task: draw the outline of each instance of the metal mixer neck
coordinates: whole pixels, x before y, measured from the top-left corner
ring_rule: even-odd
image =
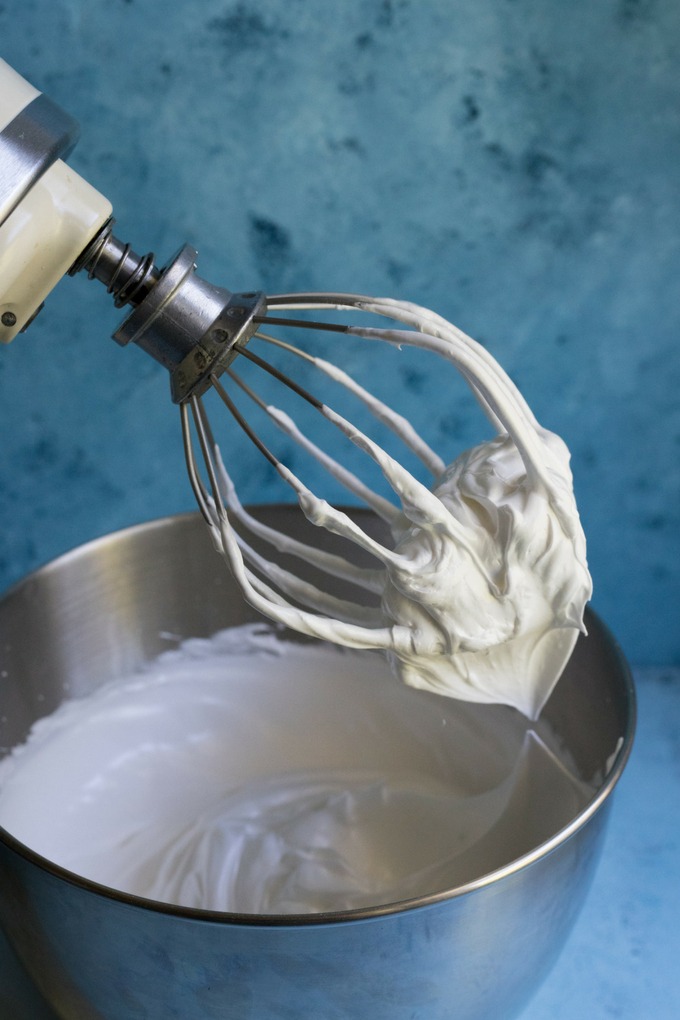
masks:
[[[133,341],[170,371],[172,400],[181,404],[192,396],[200,396],[226,368],[255,331],[254,316],[265,313],[265,297],[260,293],[235,294],[209,283],[196,274],[196,250],[185,245],[165,267],[157,268],[153,254],[140,256],[114,236],[111,203],[61,160],[69,154],[77,137],[77,124],[0,58],[0,308],[0,343],[8,343],[32,322],[47,296],[64,274],[83,270],[106,286],[118,308],[130,304],[133,310],[113,336],[123,346]]]
[[[174,403],[182,403],[193,395],[200,396],[231,363],[256,330],[255,317],[266,313],[266,298],[262,292],[234,293],[210,283],[196,273],[196,250],[185,244],[163,268],[157,268],[153,252],[141,256],[113,235],[113,219],[107,222],[70,269],[70,276],[85,270],[91,279],[99,280],[113,297],[116,307],[131,305],[134,309],[112,336],[123,347],[132,341],[169,370],[171,377],[171,393]]]
[[[140,257],[128,244],[123,244],[113,234],[114,219],[109,219],[70,269],[68,274],[72,276],[82,270],[87,271],[89,278],[98,280],[104,284],[113,298],[116,307],[123,307],[128,304],[136,306],[144,299],[160,277],[160,272],[155,265],[155,257],[152,252]]]

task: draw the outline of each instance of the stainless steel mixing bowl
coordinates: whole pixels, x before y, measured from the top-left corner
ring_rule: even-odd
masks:
[[[581,907],[599,855],[612,793],[630,752],[634,726],[634,691],[627,666],[604,625],[590,612],[587,638],[581,640],[545,712],[585,778],[601,776],[591,802],[570,822],[512,862],[463,886],[416,901],[352,913],[271,920],[176,908],[130,897],[85,881],[43,860],[0,828],[0,920],[25,967],[59,1015],[70,1020],[148,1018],[190,1020],[503,1020],[516,1016],[553,964]],[[203,636],[254,618],[213,550],[200,517],[188,515],[153,522],[95,541],[37,571],[0,600],[0,746],[5,750],[24,740],[32,723],[70,696],[77,696],[136,668],[168,647],[168,635]],[[260,511],[268,522],[298,536],[301,527],[298,509],[274,506]]]

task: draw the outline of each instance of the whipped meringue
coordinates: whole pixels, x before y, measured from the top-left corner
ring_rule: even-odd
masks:
[[[225,556],[247,600],[271,619],[306,634],[347,647],[382,649],[405,683],[465,700],[512,705],[530,718],[536,719],[560,676],[583,626],[583,611],[592,591],[584,537],[575,500],[567,446],[558,436],[539,425],[518,389],[484,348],[439,316],[415,305],[383,299],[358,298],[351,304],[338,301],[337,308],[358,308],[400,321],[412,329],[349,327],[346,332],[366,339],[433,352],[456,367],[469,385],[497,434],[446,465],[405,419],[377,400],[337,366],[294,349],[298,355],[353,393],[414,452],[434,477],[429,488],[359,429],[324,403],[317,410],[375,462],[399,499],[398,507],[379,496],[316,446],[281,409],[258,402],[282,431],[318,460],[328,472],[373,509],[391,531],[392,544],[375,540],[346,514],[315,495],[286,465],[275,463],[280,476],[295,490],[303,514],[315,525],[344,538],[377,560],[375,569],[358,568],[349,560],[296,541],[259,523],[241,506],[231,477],[217,447],[214,452],[222,493],[208,513],[216,546]],[[254,551],[243,534],[251,533],[279,550],[379,597],[379,606],[338,598]]]
[[[593,792],[574,775],[543,723],[535,729],[510,708],[467,705],[409,689],[392,675],[384,657],[317,644],[291,644],[258,625],[229,629],[210,640],[196,639],[150,663],[142,673],[110,682],[83,698],[69,700],[34,726],[27,741],[0,762],[0,823],[14,836],[52,862],[90,880],[130,894],[187,907],[252,914],[302,914],[367,908],[440,892],[477,879],[534,848],[572,820]]]

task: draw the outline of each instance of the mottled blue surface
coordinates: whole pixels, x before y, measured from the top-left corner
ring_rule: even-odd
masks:
[[[305,0],[166,2],[159,0],[24,0],[0,5],[0,54],[79,119],[84,130],[71,163],[113,201],[120,234],[140,250],[154,248],[164,261],[186,240],[199,247],[201,272],[236,289],[335,289],[401,296],[431,306],[483,341],[522,387],[542,423],[562,433],[570,446],[597,593],[595,603],[634,662],[680,662],[680,363],[678,281],[680,266],[680,125],[679,81],[680,5],[674,0],[428,0],[351,0],[330,4]],[[121,351],[107,338],[119,319],[98,287],[80,279],[62,283],[31,331],[0,354],[0,408],[3,448],[0,469],[0,587],[68,547],[115,528],[188,507],[192,501],[181,463],[178,425],[162,371],[137,351]],[[485,435],[482,422],[453,376],[442,385],[439,366],[406,358],[378,371],[374,347],[352,356],[352,371],[371,365],[386,395],[413,418],[447,459]],[[244,439],[229,449],[244,500],[281,499],[264,465],[256,463]]]

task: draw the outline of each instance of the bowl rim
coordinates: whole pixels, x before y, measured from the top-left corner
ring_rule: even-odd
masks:
[[[593,797],[571,821],[533,849],[502,866],[454,888],[375,906],[308,914],[249,914],[180,906],[124,892],[81,876],[57,864],[33,850],[0,825],[0,842],[31,864],[50,875],[87,892],[121,904],[182,919],[243,927],[267,927],[278,928],[336,924],[371,920],[402,913],[463,897],[508,879],[550,855],[581,831],[609,799],[625,768],[632,751],[637,721],[637,702],[632,672],[619,644],[595,610],[587,605],[586,616],[595,621],[609,645],[617,669],[623,680],[623,694],[626,707],[626,724],[601,785]],[[41,565],[0,593],[0,604],[33,582],[37,576],[52,573],[66,562],[83,557],[93,550],[146,531],[166,528],[172,522],[202,519],[199,511],[189,511],[156,518],[112,531],[75,547]],[[289,508],[292,504],[265,504],[267,511],[279,506]]]

